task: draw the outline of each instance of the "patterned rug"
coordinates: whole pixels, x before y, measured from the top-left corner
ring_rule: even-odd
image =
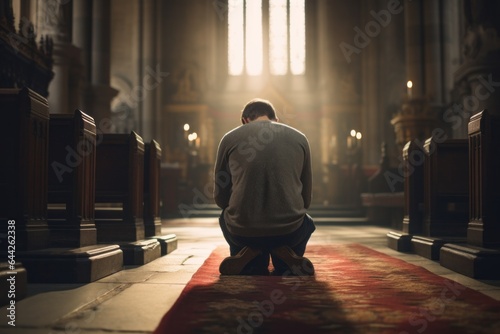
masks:
[[[176,333],[216,334],[252,333],[419,333],[500,333],[500,302],[445,278],[436,275],[424,269],[357,244],[340,244],[324,246],[310,245],[305,254],[315,265],[316,275],[312,277],[219,276],[218,267],[223,258],[228,255],[227,247],[218,247],[195,274],[169,312],[164,316],[154,334]]]

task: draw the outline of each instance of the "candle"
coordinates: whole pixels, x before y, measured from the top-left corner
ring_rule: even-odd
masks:
[[[186,125],[185,123],[183,127],[184,131],[184,139],[188,139],[188,132],[190,128],[190,126],[187,122]]]
[[[411,80],[407,82],[407,90],[408,98],[411,99],[412,97],[412,88],[413,84]]]
[[[356,135],[356,147],[361,147],[362,132],[361,134],[361,132],[357,132]]]

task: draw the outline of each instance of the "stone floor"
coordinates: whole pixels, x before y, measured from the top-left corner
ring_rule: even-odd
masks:
[[[217,224],[216,218],[197,218],[195,219],[175,219],[163,221],[163,234],[176,233],[179,240],[177,250],[144,266],[126,267],[121,271],[90,284],[30,284],[28,288],[29,296],[16,304],[16,328],[11,327],[7,324],[5,307],[1,309],[0,333],[47,334],[70,334],[149,333],[153,331],[166,311],[171,307],[182,290],[193,274],[216,246],[225,244]],[[386,247],[386,233],[391,229],[377,226],[317,223],[317,229],[310,240],[310,244],[339,243],[360,243],[379,251],[423,267],[437,274],[454,280],[494,298],[500,301],[500,281],[478,281],[456,273],[440,266],[439,263],[411,254],[398,253]]]

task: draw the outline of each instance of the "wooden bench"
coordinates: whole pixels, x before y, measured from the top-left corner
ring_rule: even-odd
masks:
[[[7,235],[7,220],[15,220],[15,231],[16,251],[40,249],[48,246],[49,238],[49,231],[47,223],[47,184],[49,113],[47,100],[27,87],[20,89],[0,89],[0,111],[2,119],[0,123],[0,150],[2,157],[2,162],[0,166],[0,216],[2,223],[0,232],[3,240]]]
[[[160,182],[161,186],[160,191],[161,203],[160,208],[161,218],[170,218],[174,216],[178,215],[180,202],[178,198],[181,191],[179,184],[181,179],[182,170],[179,165],[165,163],[161,165],[161,180]]]
[[[49,189],[48,184],[50,163],[49,156],[49,146],[50,134],[48,106],[46,100],[27,89],[15,90],[0,90],[1,110],[6,112],[0,130],[3,137],[0,141],[2,145],[1,153],[10,164],[1,164],[1,196],[2,204],[0,217],[15,221],[16,260],[20,261],[26,270],[28,281],[34,283],[42,282],[83,283],[95,280],[121,269],[123,262],[122,252],[117,245],[95,246],[95,238],[84,238],[86,246],[81,247],[78,229],[71,221],[68,236],[72,241],[60,243],[53,242],[51,226],[48,222],[48,199]],[[54,236],[63,231],[66,221],[55,229]],[[72,145],[73,136],[60,139],[65,143]],[[21,275],[19,281],[19,290],[22,294]],[[78,248],[60,248],[64,245]],[[16,264],[16,268],[22,269],[21,265]],[[77,196],[77,191],[70,193]]]
[[[162,151],[158,142],[152,139],[151,142],[145,144],[144,175],[144,218],[145,236],[149,237],[153,236],[161,235],[160,201],[160,187],[161,157]]]
[[[426,140],[424,147],[426,154],[424,165],[424,210],[422,235],[414,235],[411,240],[414,252],[429,259],[438,260],[440,249],[447,242],[461,242],[465,241],[469,216],[468,149],[468,141],[464,139],[454,139],[440,140],[432,137]]]
[[[391,184],[388,180],[388,174],[394,175],[398,173],[397,168],[391,168],[386,153],[387,146],[384,142],[381,149],[381,157],[379,167],[371,177],[367,180],[367,192],[361,193],[361,202],[363,207],[366,211],[366,215],[369,222],[378,225],[389,225],[396,229],[401,223],[403,212],[403,188],[402,183],[397,183]]]
[[[50,114],[49,154],[48,199],[48,220],[51,238],[50,243],[52,247],[82,247],[96,244],[97,237],[94,219],[96,136],[96,128],[93,118],[77,109],[73,114]]]
[[[50,234],[49,244],[47,248],[23,254],[23,261],[28,271],[28,281],[38,283],[89,283],[121,270],[123,266],[123,253],[117,244],[97,245],[96,230],[94,222],[95,167],[96,128],[93,118],[77,109],[73,114],[50,114],[48,168],[48,197],[47,217]]]
[[[145,237],[151,239],[155,239],[160,243],[161,249],[161,255],[165,255],[177,249],[177,236],[174,234],[161,235],[160,201],[161,169],[161,148],[158,142],[153,139],[149,143],[145,143],[144,178],[144,217]]]
[[[424,166],[426,154],[423,146],[419,140],[412,140],[407,143],[403,149],[401,170],[404,177],[404,214],[402,222],[402,227],[401,231],[392,231],[387,234],[388,240],[388,247],[401,252],[408,252],[412,251],[411,239],[414,234],[422,234],[423,230],[424,194]]]
[[[120,241],[137,241],[145,238],[143,215],[143,185],[144,163],[144,144],[142,139],[135,131],[128,134],[102,134],[102,140],[97,147],[96,166],[95,221],[98,229],[97,236],[99,242]]]
[[[500,136],[500,118],[497,116],[493,116],[486,110],[485,110],[471,117],[468,127],[469,139],[469,184],[471,185],[470,194],[470,218],[467,231],[467,243],[475,246],[500,249]]]
[[[362,204],[366,211],[368,222],[379,225],[389,225],[393,227],[398,221],[400,222],[403,214],[404,198],[404,192],[376,192],[374,193],[362,193],[361,196]]]
[[[10,284],[6,279],[12,276],[12,272],[16,272],[16,300],[19,301],[27,295],[27,271],[24,267],[24,263],[20,263],[22,253],[26,251],[44,248],[48,245],[49,237],[49,231],[46,219],[47,209],[47,162],[49,114],[47,100],[42,96],[27,88],[20,89],[0,89],[0,152],[2,159],[0,166],[0,238],[2,261],[10,262],[0,262],[0,289],[3,295],[0,299],[0,306],[10,302],[7,292],[10,288]],[[14,246],[9,242],[15,242]]]
[[[498,130],[500,126],[500,118],[490,114],[487,109],[473,116],[472,116],[468,125],[469,157],[469,173],[470,195],[469,202],[470,214],[467,227],[467,235],[466,244],[449,243],[443,246],[440,251],[440,262],[443,266],[470,277],[482,279],[500,279],[500,173],[500,134]]]
[[[145,239],[145,229],[143,216],[144,176],[144,144],[142,138],[133,131],[129,134],[102,134],[102,140],[97,144],[96,167],[95,223],[97,228],[97,240],[102,243],[115,242],[119,244],[124,254],[124,264],[142,264],[152,261],[160,256],[160,245],[156,239]]]

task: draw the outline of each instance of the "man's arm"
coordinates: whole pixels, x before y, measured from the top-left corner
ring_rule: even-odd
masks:
[[[215,202],[221,209],[225,209],[229,204],[229,200],[231,192],[232,183],[231,182],[231,176],[230,172],[228,168],[228,163],[226,153],[223,147],[223,143],[222,140],[218,147],[216,163],[214,169],[214,198]]]
[[[301,176],[302,188],[302,197],[304,202],[304,206],[306,209],[310,207],[312,196],[312,164],[309,143],[306,141],[304,148],[304,154],[305,152],[303,168]]]

